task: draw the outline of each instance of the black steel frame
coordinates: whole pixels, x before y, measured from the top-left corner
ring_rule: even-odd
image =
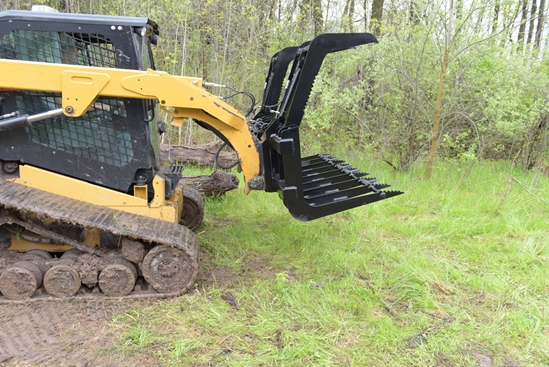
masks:
[[[269,192],[278,192],[287,208],[295,218],[306,221],[318,218],[401,194],[401,191],[381,191],[390,185],[380,184],[376,178],[365,178],[366,174],[358,170],[330,155],[322,154],[306,157],[301,157],[299,129],[314,80],[327,54],[352,48],[361,45],[378,42],[373,35],[366,33],[352,33],[350,34],[322,34],[298,47],[284,49],[273,56],[266,82],[261,110],[254,119],[269,119],[270,123],[262,137],[263,162],[265,183],[265,190]],[[281,88],[293,55],[293,62],[285,92],[280,99]]]

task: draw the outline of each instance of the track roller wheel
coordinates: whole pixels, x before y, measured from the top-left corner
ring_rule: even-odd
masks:
[[[79,274],[71,261],[63,261],[48,270],[44,277],[44,286],[47,292],[54,297],[59,298],[66,298],[74,296],[80,289],[81,285],[81,279]]]
[[[182,292],[186,291],[192,286],[197,275],[198,261],[196,256],[191,256],[183,250],[178,248],[165,245],[152,248],[145,257],[142,264],[142,272],[145,279],[156,291],[161,293]]]
[[[29,261],[19,261],[7,268],[0,277],[0,292],[6,297],[11,300],[22,300],[32,297],[38,288],[42,284],[43,276],[40,268],[35,264]]]
[[[98,282],[99,286],[103,293],[107,295],[107,296],[120,297],[128,295],[133,290],[137,277],[137,272],[135,266],[130,262],[122,258],[115,259],[101,271]]]
[[[83,254],[83,252],[75,248],[71,248],[73,249],[68,250],[62,254],[61,259],[66,260],[76,261],[81,254]]]
[[[204,203],[202,195],[199,191],[188,185],[182,184],[183,192],[183,208],[181,216],[180,223],[181,224],[192,230],[194,230],[200,226],[203,220],[204,214]]]
[[[47,251],[38,249],[32,249],[34,250],[30,250],[25,254],[36,258],[40,258],[45,261],[51,260],[53,258],[52,257]]]
[[[21,261],[28,261],[38,266],[43,276],[50,266],[45,263],[53,258],[47,251],[36,249],[34,249],[27,252],[21,256]]]

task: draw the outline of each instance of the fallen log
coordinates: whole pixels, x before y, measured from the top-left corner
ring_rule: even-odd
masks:
[[[194,188],[206,196],[221,195],[228,191],[238,188],[239,180],[235,175],[219,171],[216,171],[210,175],[190,176],[183,176],[181,180],[184,183]]]
[[[226,148],[221,151],[216,162],[216,153],[222,145],[223,141],[219,141],[206,144],[193,146],[178,146],[160,145],[160,161],[169,163],[171,165],[180,164],[187,165],[204,166],[221,167],[219,168],[229,167],[239,160],[236,153],[229,148]]]
[[[159,154],[161,162],[166,162],[171,165],[175,165],[179,164],[206,167],[228,167],[234,164],[238,158],[235,152],[225,149],[219,153],[216,162],[216,154],[223,144],[222,140],[206,144],[193,146],[179,146],[161,145]],[[183,176],[181,180],[184,183],[196,189],[206,196],[217,195],[221,195],[228,191],[237,189],[239,184],[239,180],[235,175],[222,172],[217,170],[210,175],[190,176]]]

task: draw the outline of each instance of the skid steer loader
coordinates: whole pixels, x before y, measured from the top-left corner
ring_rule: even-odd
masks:
[[[151,49],[159,37],[159,26],[147,18],[106,16],[29,11],[2,11],[0,17],[0,220],[3,244],[0,248],[0,300],[41,299],[48,297],[162,297],[182,294],[193,286],[198,270],[198,242],[192,230],[202,221],[203,203],[200,193],[179,183],[183,167],[162,165],[158,157],[159,136],[163,131],[155,113],[157,106],[171,116],[176,127],[188,118],[216,134],[237,152],[244,179],[244,191],[259,190],[278,193],[291,214],[299,220],[308,221],[397,195],[402,192],[382,190],[388,186],[330,155],[301,156],[299,128],[314,79],[326,54],[377,41],[371,34],[323,34],[300,46],[287,48],[272,56],[259,113],[248,120],[234,108],[205,90],[206,83],[199,78],[175,76],[155,70]],[[282,87],[291,64],[286,90]]]

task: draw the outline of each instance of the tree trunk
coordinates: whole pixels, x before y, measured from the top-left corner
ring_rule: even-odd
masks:
[[[300,20],[298,25],[302,30],[306,30],[306,26],[308,21],[312,22],[313,27],[313,31],[315,36],[322,33],[324,22],[322,10],[322,4],[321,0],[302,0],[300,3]]]
[[[535,40],[535,47],[539,49],[541,44],[541,40],[544,26],[545,18],[545,0],[540,0],[539,12],[538,21]]]
[[[202,79],[206,81],[208,76],[207,73],[206,50],[205,51],[207,41],[206,40],[206,11],[205,9],[201,9],[200,14],[199,29],[200,41],[201,43],[200,52],[202,67]]]
[[[355,3],[354,0],[346,0],[341,24],[341,28],[345,31],[353,32],[353,19]]]
[[[496,34],[498,30],[499,20],[500,9],[500,5],[499,0],[496,0],[494,6],[494,10],[492,26],[492,34]]]
[[[239,160],[235,152],[221,151],[216,162],[216,153],[223,143],[224,142],[218,141],[217,142],[196,146],[176,146],[160,145],[160,161],[170,164],[186,164],[200,166],[209,166],[214,167],[220,165],[221,168],[230,166]]]
[[[431,140],[431,147],[429,153],[426,172],[426,178],[430,179],[431,175],[436,151],[439,132],[440,119],[442,106],[442,100],[444,88],[449,56],[449,47],[446,47],[440,76],[440,80],[436,104],[435,109],[435,114],[434,118],[432,135]]]
[[[520,149],[522,161],[522,167],[524,171],[529,170],[537,166],[539,167],[544,163],[541,159],[547,150],[548,145],[549,119],[549,115],[546,113],[541,115],[538,122],[533,126],[529,130],[525,135]]]
[[[482,6],[481,6],[478,11],[478,15],[476,20],[475,23],[474,29],[474,33],[484,33],[485,29],[484,30],[485,23],[485,19],[486,7]]]
[[[350,0],[349,12],[348,13],[349,28],[350,32],[354,32],[353,21],[354,14],[355,10],[355,0]]]
[[[535,21],[537,10],[537,0],[532,0],[532,3],[530,17],[530,22],[528,36],[527,43],[531,43],[534,39],[534,34],[535,34],[534,30],[535,26]]]
[[[297,8],[297,4],[298,0],[293,0],[291,4],[291,6],[288,12],[287,13],[287,20],[286,18],[287,23],[291,24],[293,20],[294,14]]]
[[[219,171],[215,171],[212,175],[190,176],[183,176],[181,179],[182,182],[194,188],[206,196],[221,195],[228,191],[237,189],[239,184],[239,179],[235,175],[226,173]]]
[[[343,12],[343,16],[341,20],[341,27],[343,30],[344,31],[346,30],[345,23],[346,18],[349,10],[349,6],[350,0],[346,0],[348,1],[345,1],[345,6]]]
[[[455,12],[455,18],[459,20],[460,19],[462,18],[463,14],[463,0],[458,0],[456,1]]]
[[[380,23],[383,17],[383,12],[384,0],[373,0],[371,10],[371,22],[372,31],[375,35],[379,35],[380,33]]]
[[[451,42],[451,35],[453,31],[453,0],[450,0],[450,5],[448,21],[446,28],[446,39],[443,58],[438,92],[433,123],[433,128],[431,140],[431,145],[428,158],[426,173],[426,179],[430,179],[438,143],[439,129],[442,106],[442,101],[448,64],[449,62],[449,58]]]
[[[418,4],[416,0],[412,0],[410,1],[409,10],[409,22],[414,26],[419,24],[425,17],[425,11],[424,4]]]
[[[521,3],[522,9],[521,14],[521,18],[518,35],[517,41],[519,50],[522,50],[524,45],[524,39],[526,27],[527,18],[528,14],[527,0],[522,0]]]
[[[314,34],[315,36],[321,33],[322,33],[324,24],[323,16],[322,11],[322,4],[321,0],[311,0],[312,10],[312,16],[314,24]]]
[[[276,0],[271,0],[268,11],[268,19],[272,21],[274,25],[274,22],[275,24],[277,20],[276,16],[278,5],[278,1]],[[278,21],[280,21],[280,13],[278,16]]]

